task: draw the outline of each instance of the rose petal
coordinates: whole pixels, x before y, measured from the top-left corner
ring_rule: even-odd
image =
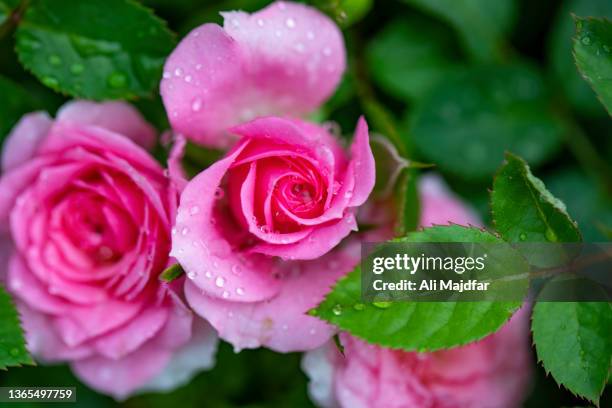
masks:
[[[318,258],[327,253],[338,244],[353,231],[357,231],[357,223],[354,214],[348,213],[342,219],[325,224],[314,228],[307,238],[292,244],[277,245],[268,243],[258,243],[248,251],[273,256],[278,256],[284,259],[297,260],[313,260]]]
[[[244,303],[227,301],[213,298],[204,294],[191,282],[185,284],[185,293],[189,304],[198,314],[208,320],[218,332],[220,337],[234,345],[235,349],[254,348],[264,346],[280,352],[302,351],[316,348],[325,342],[334,333],[334,328],[316,318],[306,315],[307,311],[321,302],[336,280],[352,269],[359,262],[359,246],[352,243],[316,260],[308,262],[294,262],[284,264],[285,274],[281,291],[272,299],[262,302]]]
[[[201,319],[194,320],[193,334],[189,342],[173,353],[171,361],[165,367],[163,371],[150,380],[143,386],[139,388],[139,392],[147,391],[162,392],[167,392],[188,383],[200,371],[212,368],[215,362],[215,355],[217,350],[218,340],[216,333],[205,321]]]
[[[355,187],[352,193],[352,198],[348,206],[358,206],[364,203],[367,199],[374,187],[376,178],[375,163],[372,151],[369,144],[369,136],[367,123],[363,117],[360,117],[355,132],[351,149],[351,161],[354,165],[353,172],[356,180]]]
[[[28,161],[34,154],[47,134],[47,133],[53,122],[49,115],[45,112],[33,112],[23,116],[13,128],[5,140],[2,151],[2,171],[6,172]]]
[[[78,100],[68,102],[60,108],[56,116],[56,120],[69,122],[76,124],[98,126],[127,137],[147,150],[152,148],[155,142],[156,132],[154,128],[144,120],[142,116],[134,107],[127,103],[120,101],[110,101],[98,103],[90,101]]]
[[[166,62],[164,78],[161,83],[161,93],[173,128],[187,137],[209,146],[228,147],[234,140],[225,132],[230,126],[269,114],[300,115],[312,111],[333,93],[345,68],[345,54],[342,36],[337,26],[327,17],[313,8],[301,4],[277,2],[251,15],[241,12],[223,13],[225,19],[224,28],[211,24],[206,24],[193,30],[176,48]]]
[[[181,196],[173,239],[171,256],[176,258],[196,285],[212,296],[230,298],[240,301],[254,301],[266,299],[277,293],[280,284],[270,271],[269,260],[254,258],[247,261],[230,249],[230,245],[212,222],[218,222],[213,213],[213,209],[216,202],[215,194],[225,174],[245,145],[243,143],[227,156],[199,174],[187,184]]]
[[[100,356],[96,356],[75,361],[71,365],[74,372],[84,383],[100,392],[112,395],[119,400],[124,399],[139,388],[143,386],[165,368],[171,359],[172,353],[169,349],[160,348],[153,342],[148,342],[137,350],[119,360],[114,360]]]
[[[133,319],[123,326],[112,331],[95,340],[94,345],[97,352],[102,356],[115,360],[120,359],[137,349],[154,336],[158,334],[160,330],[167,320],[169,312],[167,308],[150,306],[146,308]]]
[[[28,349],[38,359],[47,362],[54,362],[85,358],[93,354],[93,349],[88,345],[84,345],[73,347],[66,345],[58,335],[55,328],[48,315],[36,311],[27,306],[24,302],[17,302],[19,313],[24,330]]]

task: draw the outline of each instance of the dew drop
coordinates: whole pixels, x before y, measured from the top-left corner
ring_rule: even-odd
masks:
[[[57,55],[50,55],[48,58],[49,65],[50,64],[54,66],[58,66],[61,65],[62,61],[60,57]]]
[[[332,309],[333,314],[337,316],[340,316],[342,313],[342,306],[340,304],[336,304]]]
[[[186,81],[184,82],[191,83],[193,79],[191,75],[187,75],[188,76],[185,76],[184,80]]]
[[[354,310],[359,311],[361,311],[365,309],[365,305],[361,303],[358,303],[353,306]]]
[[[223,277],[219,276],[215,279],[215,285],[220,288],[224,286],[225,284],[225,279]]]
[[[81,74],[84,70],[85,69],[83,65],[81,64],[74,64],[70,66],[70,72],[76,75]]]
[[[525,241],[527,239],[527,235],[524,233],[520,233],[519,238],[520,241]]]
[[[196,112],[200,110],[202,106],[202,102],[200,98],[195,98],[192,102],[191,109],[192,107],[192,111]]]
[[[47,86],[52,88],[56,88],[59,84],[56,78],[50,76],[46,76],[42,78],[42,83]]]
[[[240,275],[242,271],[242,267],[239,265],[237,264],[232,267],[232,273],[237,276],[239,276]]]
[[[112,88],[121,88],[126,86],[127,82],[127,78],[124,74],[117,72],[110,75],[107,80],[108,85]]]
[[[373,302],[372,304],[376,307],[381,309],[385,309],[389,308],[392,304],[392,302],[384,301],[381,301],[377,302]]]
[[[205,273],[205,277],[209,279],[211,279],[213,276],[211,272],[210,271],[206,271]]]
[[[192,280],[195,279],[196,275],[196,273],[191,271],[187,273],[187,277]]]
[[[195,215],[199,212],[199,208],[198,206],[194,206],[190,208],[189,213],[191,215]]]
[[[257,24],[259,27],[263,27],[264,26],[264,22],[263,19],[259,18],[261,19],[257,19]]]
[[[177,230],[174,226],[171,230],[171,234],[174,235],[176,235],[177,231]]]
[[[582,44],[589,46],[592,42],[591,38],[588,36],[583,36],[581,40]]]
[[[548,241],[553,242],[557,242],[558,240],[558,238],[555,232],[550,228],[548,228],[545,233],[545,236]]]
[[[181,235],[185,236],[189,233],[189,229],[188,227],[184,227],[181,231]]]
[[[183,72],[184,71],[180,68],[176,68],[174,71],[174,75],[178,77],[182,76]]]
[[[236,289],[236,294],[240,296],[244,295],[244,289],[240,287]]]
[[[285,22],[287,27],[290,28],[294,28],[296,24],[294,19],[292,18],[287,18],[286,22]]]
[[[222,292],[222,297],[225,299],[229,298],[229,294],[230,295],[228,291],[226,290]]]

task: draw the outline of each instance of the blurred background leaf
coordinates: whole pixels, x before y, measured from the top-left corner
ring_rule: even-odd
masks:
[[[505,46],[505,38],[512,26],[515,16],[515,10],[516,2],[512,0],[498,0],[494,1],[486,0],[404,0],[423,10],[436,16],[452,25],[462,40],[467,51],[476,59],[482,61],[496,61],[502,56]]]
[[[491,65],[468,68],[454,75],[449,75],[435,86],[428,96],[420,100],[409,120],[413,140],[425,159],[438,165],[447,172],[469,179],[489,179],[501,161],[505,150],[513,151],[535,166],[549,159],[559,150],[563,128],[551,111],[546,88],[542,79],[536,69],[525,65],[498,66]]]

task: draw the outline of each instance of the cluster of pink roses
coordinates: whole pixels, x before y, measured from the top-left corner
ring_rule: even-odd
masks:
[[[208,23],[188,33],[167,60],[160,89],[176,139],[165,171],[147,151],[155,141],[155,132],[130,105],[119,102],[96,103],[78,100],[62,107],[54,121],[44,113],[28,113],[13,129],[4,146],[0,184],[0,256],[8,268],[0,276],[15,297],[26,333],[29,350],[41,361],[68,361],[77,375],[94,388],[121,399],[137,391],[170,389],[189,380],[195,372],[212,366],[218,336],[239,349],[264,346],[280,352],[308,351],[303,366],[311,378],[312,399],[325,406],[511,407],[520,402],[525,384],[528,349],[524,320],[519,315],[498,334],[464,348],[429,354],[408,353],[371,346],[342,333],[347,355],[337,356],[328,342],[336,329],[305,313],[320,302],[336,280],[357,265],[359,254],[356,216],[374,188],[375,170],[366,121],[360,118],[349,150],[327,127],[297,118],[315,109],[333,93],[345,68],[345,50],[341,32],[328,18],[306,5],[278,2],[252,15],[240,12],[224,13],[224,28]],[[421,181],[422,223],[477,223],[475,218],[452,197],[438,178],[426,177]],[[228,149],[224,157],[188,181],[180,167],[186,138],[206,146]],[[168,284],[159,280],[160,272],[178,261],[187,276]],[[387,239],[386,229],[381,226],[377,239]]]

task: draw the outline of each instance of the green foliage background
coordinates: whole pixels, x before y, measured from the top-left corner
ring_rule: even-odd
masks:
[[[571,13],[584,17],[612,18],[612,3],[608,0],[309,0],[332,17],[343,27],[349,53],[349,69],[335,96],[312,117],[318,120],[335,120],[347,134],[364,111],[373,130],[391,139],[405,157],[418,162],[434,164],[453,188],[491,224],[488,188],[508,149],[524,158],[549,189],[567,205],[568,213],[577,221],[584,241],[606,241],[612,236],[612,129],[610,117],[587,81],[577,72],[573,54],[584,60],[578,62],[587,70],[611,64],[610,59],[597,59],[609,34],[594,21],[585,22],[580,37],[573,41],[576,30]],[[219,11],[237,9],[254,11],[268,4],[269,0],[143,0],[148,9],[125,7],[134,1],[0,0],[0,141],[23,113],[41,108],[52,113],[71,96],[97,99],[116,98],[130,99],[159,130],[167,129],[167,119],[156,90],[164,57],[189,30],[205,22],[222,23]],[[306,394],[306,379],[299,367],[300,355],[278,355],[266,350],[244,351],[235,355],[228,344],[221,345],[215,370],[200,374],[194,381],[170,394],[137,396],[120,404],[126,407],[198,406],[223,407],[311,407]],[[119,404],[78,383],[67,367],[27,367],[0,372],[0,386],[77,385],[78,406],[107,407]],[[526,407],[584,406],[588,404],[563,389],[538,365],[534,354],[535,383]],[[416,212],[412,169],[400,176],[400,191],[407,204],[398,231],[414,228]],[[96,17],[91,25],[70,18],[77,2],[84,12]],[[587,71],[586,76],[598,92],[610,92],[609,86]],[[609,389],[601,397],[600,406],[612,406]],[[69,42],[76,32],[86,40]],[[595,33],[589,41],[583,40],[584,32]],[[512,236],[512,222],[504,232]],[[143,35],[150,42],[142,49]],[[492,206],[503,208],[503,199]],[[39,8],[24,13],[26,6]],[[609,101],[610,93],[599,98]],[[102,50],[99,43],[111,44]]]

